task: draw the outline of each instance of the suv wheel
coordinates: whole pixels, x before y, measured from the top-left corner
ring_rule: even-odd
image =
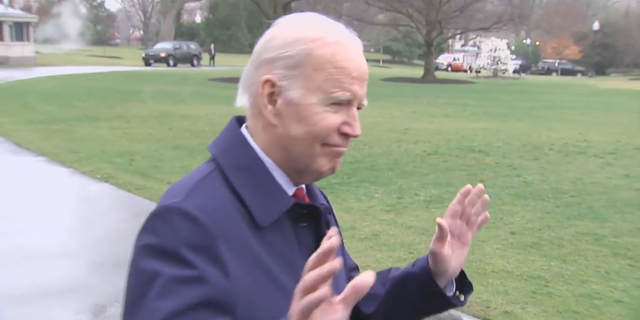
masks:
[[[167,67],[175,67],[176,65],[174,56],[170,55],[167,57],[167,61],[166,63]]]
[[[191,65],[193,67],[198,67],[200,64],[199,60],[197,55],[193,55],[195,56],[192,56]]]

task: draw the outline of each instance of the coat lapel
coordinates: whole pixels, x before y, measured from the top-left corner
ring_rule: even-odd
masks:
[[[325,228],[325,233],[331,227],[338,227],[335,215],[331,205],[326,197],[315,184],[305,185],[311,202],[319,206],[323,215],[322,219],[322,223]],[[333,289],[336,294],[340,294],[345,289],[348,282],[348,276],[344,267],[340,272],[333,280]],[[345,256],[346,250],[343,242],[338,250],[337,255],[343,258],[343,261],[347,261]]]

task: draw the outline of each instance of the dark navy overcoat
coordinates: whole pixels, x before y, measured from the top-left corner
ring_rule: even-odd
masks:
[[[306,186],[311,203],[297,202],[284,191],[240,131],[246,119],[236,115],[209,146],[210,158],[169,188],[143,225],[136,240],[128,277],[123,320],[275,320],[286,319],[293,291],[300,278],[305,262],[316,249],[329,226],[338,226],[338,221],[326,196],[314,183]],[[474,289],[463,271],[456,279],[457,293],[452,296],[446,295],[433,279],[426,256],[403,268],[392,268],[378,272],[375,285],[353,311],[351,320],[416,320],[464,305]],[[344,259],[344,269],[334,280],[334,289],[338,294],[360,271],[343,245],[339,253]]]

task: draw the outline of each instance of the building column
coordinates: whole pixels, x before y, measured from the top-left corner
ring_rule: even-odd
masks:
[[[0,25],[0,33],[2,34],[2,38],[4,42],[8,42],[9,40],[8,36],[8,31],[4,31],[9,29],[8,28],[7,22],[3,21],[2,22]]]
[[[34,26],[33,28],[34,23],[32,22],[28,24],[28,30],[29,40],[31,43],[35,43],[34,34]]]

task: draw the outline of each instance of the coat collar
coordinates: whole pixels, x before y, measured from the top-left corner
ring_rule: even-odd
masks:
[[[234,116],[214,141],[209,144],[208,149],[212,156],[218,163],[221,169],[235,190],[246,205],[250,212],[261,227],[265,227],[271,224],[296,203],[294,199],[288,195],[244,136],[240,130],[246,120],[246,116]],[[325,198],[315,184],[308,184],[306,188],[311,201],[316,204],[327,205]]]

